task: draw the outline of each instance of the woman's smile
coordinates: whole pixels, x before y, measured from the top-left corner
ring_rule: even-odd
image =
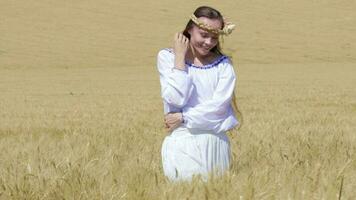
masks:
[[[196,48],[201,49],[199,50],[205,53],[209,53],[211,49],[211,47],[208,47],[201,45]]]

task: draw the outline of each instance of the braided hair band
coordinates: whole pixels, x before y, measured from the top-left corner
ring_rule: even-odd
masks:
[[[220,44],[222,46],[224,42],[224,38],[221,36],[226,36],[230,35],[235,28],[236,25],[226,20],[227,19],[223,17],[224,28],[222,29],[217,29],[213,28],[207,24],[206,24],[198,19],[193,13],[190,17],[191,20],[199,27],[209,32],[220,35],[219,36]]]
[[[224,28],[222,29],[215,29],[201,21],[193,14],[190,17],[191,20],[198,26],[203,29],[213,33],[215,34],[222,35],[226,35],[226,36],[231,34],[234,29],[236,25],[230,22],[227,22],[224,17],[224,19],[223,24],[224,22]]]

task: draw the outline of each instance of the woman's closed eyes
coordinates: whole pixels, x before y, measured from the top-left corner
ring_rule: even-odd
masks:
[[[211,37],[213,40],[217,40],[219,38],[216,36],[209,36],[211,35],[205,32],[201,32],[200,34],[202,37],[203,38],[207,38]]]

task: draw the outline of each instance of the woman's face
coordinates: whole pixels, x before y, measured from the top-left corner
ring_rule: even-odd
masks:
[[[217,34],[212,33],[200,28],[196,25],[194,23],[193,27],[187,32],[190,34],[190,42],[191,46],[195,49],[195,52],[199,53],[201,56],[205,56],[209,54],[210,50],[216,46],[218,42],[219,35]],[[220,20],[216,19],[211,19],[204,17],[199,17],[198,19],[204,23],[215,29],[220,29],[222,28],[222,24]]]

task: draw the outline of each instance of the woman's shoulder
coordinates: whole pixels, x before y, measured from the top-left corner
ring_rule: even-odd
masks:
[[[221,62],[222,64],[220,70],[221,68],[221,73],[224,74],[235,76],[236,76],[235,69],[234,65],[233,64],[232,60],[230,56],[224,55],[225,58],[223,62]]]
[[[218,57],[222,58],[225,62],[229,63],[233,63],[232,62],[231,56],[228,55],[224,53],[221,52],[217,54],[217,58]]]
[[[232,71],[234,71],[234,68],[231,56],[230,56],[226,54],[220,53],[217,60],[212,64],[216,66],[217,66],[220,73],[223,74],[231,74]]]
[[[220,64],[225,65],[232,66],[233,64],[231,56],[229,56],[225,54],[221,53],[218,60],[221,61],[218,63],[222,63]]]
[[[227,64],[228,66],[232,66],[232,63],[231,59],[228,55],[224,54],[220,53],[222,54],[215,55],[217,56],[213,59],[213,62],[212,62],[205,67],[209,67],[207,68],[211,67],[215,67],[226,68]]]

